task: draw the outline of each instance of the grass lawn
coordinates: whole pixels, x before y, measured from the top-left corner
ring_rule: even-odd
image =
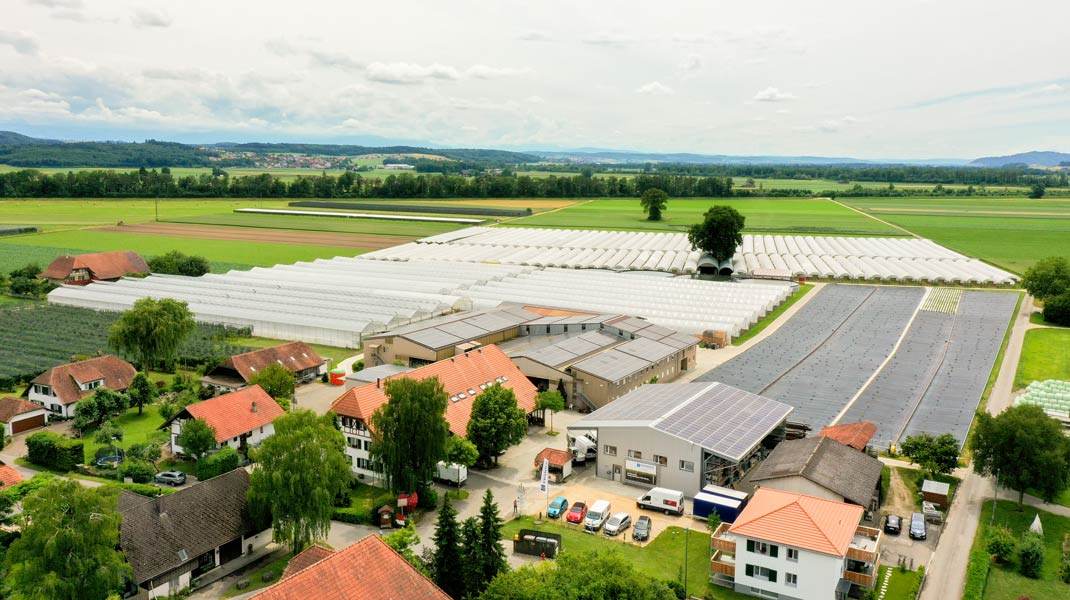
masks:
[[[289,200],[229,199],[158,199],[135,199],[46,199],[0,200],[0,223],[15,225],[33,225],[50,229],[116,225],[119,220],[129,223],[153,221],[158,207],[161,220],[197,215],[212,214],[231,211],[236,208],[285,208]]]
[[[116,418],[115,422],[124,434],[123,441],[116,445],[126,450],[133,444],[153,442],[161,443],[167,440],[169,436],[168,431],[158,430],[165,420],[159,415],[159,405],[146,405],[142,415],[138,415],[137,407],[129,409],[122,415]],[[95,451],[104,446],[93,441],[94,431],[89,431],[83,438],[86,463],[91,465],[95,458]]]
[[[914,593],[920,579],[921,575],[918,571],[901,571],[895,567],[884,566],[880,568],[878,583],[882,583],[890,572],[891,576],[884,598],[886,600],[914,600]]]
[[[752,338],[774,322],[782,314],[795,303],[802,299],[804,296],[814,288],[814,284],[802,284],[799,289],[788,299],[768,314],[761,320],[753,326],[741,334],[737,339],[732,342],[733,345],[740,345]]]
[[[1026,387],[1031,381],[1042,381],[1050,379],[1066,380],[1070,379],[1070,329],[1061,328],[1057,329],[1035,329],[1026,332],[1021,356],[1015,378],[1014,386],[1016,390]]]
[[[1042,312],[1035,312],[1030,315],[1030,323],[1050,327],[1067,327],[1048,322],[1044,319]]]
[[[263,588],[273,584],[277,582],[281,576],[286,566],[293,557],[288,551],[280,557],[272,560],[266,564],[248,572],[243,573],[241,579],[247,579],[250,583],[249,587],[239,590],[237,587],[237,581],[223,592],[222,598],[230,598],[235,596],[247,594],[255,590]],[[268,581],[264,581],[263,575],[267,573],[273,573],[274,577],[270,577]]]
[[[1053,498],[1052,503],[1070,507],[1070,489],[1061,492]],[[1040,498],[1041,496],[1039,492],[1032,489],[1028,489],[1027,494]]]
[[[1041,579],[1030,579],[1019,574],[1017,560],[1005,565],[991,564],[983,596],[984,600],[1003,600],[1024,597],[1028,597],[1032,600],[1060,600],[1068,597],[1070,586],[1059,581],[1057,577],[1062,550],[1061,545],[1064,536],[1070,533],[1070,519],[1028,507],[1019,512],[1016,502],[1001,500],[995,504],[995,526],[1008,526],[1018,538],[1029,526],[1038,513],[1044,529],[1045,557]],[[993,513],[993,500],[984,502],[979,521],[979,526],[974,543],[984,543]]]
[[[654,222],[647,221],[637,199],[595,199],[556,211],[510,220],[506,224],[512,226],[524,226],[649,231],[683,232],[692,224],[699,222],[707,209],[715,205],[729,205],[740,211],[747,218],[745,233],[819,234],[850,235],[903,235],[899,231],[825,199],[801,198],[750,198],[746,199],[704,198],[690,199],[670,199],[662,221]]]
[[[359,354],[361,351],[358,349],[350,349],[309,343],[309,346],[314,350],[323,358],[331,358],[334,364],[346,358]],[[288,341],[269,338],[257,337],[237,337],[227,339],[227,343],[250,347],[256,349],[267,348],[289,343]]]
[[[920,492],[922,484],[925,479],[929,479],[950,484],[948,503],[953,502],[954,495],[960,482],[958,478],[947,475],[937,475],[934,477],[929,477],[924,471],[920,470],[903,467],[895,467],[901,478],[914,500],[916,509],[920,512],[922,508],[922,499]],[[943,510],[947,510],[946,505]]]

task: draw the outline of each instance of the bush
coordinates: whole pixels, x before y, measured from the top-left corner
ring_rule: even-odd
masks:
[[[148,497],[155,497],[163,495],[168,495],[178,491],[170,488],[162,488],[151,484],[135,483],[124,483],[110,483],[106,484],[101,488],[116,488],[128,491],[140,495]]]
[[[209,479],[236,469],[240,463],[240,455],[234,448],[227,446],[217,452],[205,457],[197,462],[197,478],[202,481]]]
[[[678,600],[683,600],[685,597],[685,588],[683,584],[679,581],[675,580],[663,580],[664,584],[670,589]]]
[[[1036,579],[1040,577],[1042,572],[1044,557],[1044,545],[1042,537],[1036,533],[1031,531],[1027,531],[1023,534],[1019,549],[1019,567],[1020,573],[1024,576]]]
[[[1059,325],[1070,326],[1070,292],[1066,292],[1058,296],[1050,299],[1045,302],[1043,310],[1043,319],[1048,322]]]
[[[42,431],[29,436],[26,441],[28,450],[27,460],[37,465],[62,471],[70,471],[84,460],[84,446],[82,441],[72,439],[52,432]]]
[[[1064,583],[1070,584],[1070,556],[1064,555],[1060,563],[1059,578]]]
[[[353,366],[353,373],[361,371],[365,368],[365,363],[363,359],[356,361]]]
[[[979,544],[975,544],[970,553],[967,571],[967,576],[963,594],[962,600],[982,600],[989,570],[991,562],[991,557],[986,548]]]
[[[123,477],[128,477],[132,479],[134,483],[149,483],[155,473],[155,470],[151,463],[140,459],[128,459],[122,465],[120,470]]]
[[[1001,563],[1007,563],[1013,558],[1017,544],[1013,533],[1006,527],[993,528],[989,533],[986,548],[989,554],[995,557],[996,560]]]
[[[353,507],[346,507],[342,508],[335,508],[332,514],[332,520],[353,524],[366,525],[373,525],[377,524],[374,517],[375,515],[370,510]]]
[[[437,491],[429,488],[420,494],[418,498],[418,508],[433,509],[437,507],[439,503],[439,499]]]

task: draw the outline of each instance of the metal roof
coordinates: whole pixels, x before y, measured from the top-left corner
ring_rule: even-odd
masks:
[[[560,368],[596,351],[624,342],[623,339],[597,331],[593,331],[552,344],[531,350],[525,350],[512,355],[516,357],[525,357],[542,364],[556,368]]]
[[[572,369],[584,372],[608,381],[617,381],[649,366],[650,362],[614,348],[603,353],[581,361],[573,365]]]

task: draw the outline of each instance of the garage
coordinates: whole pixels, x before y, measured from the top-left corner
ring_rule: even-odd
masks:
[[[46,422],[46,410],[41,406],[20,398],[5,397],[0,399],[0,422],[5,423],[5,435],[13,435],[44,426]]]

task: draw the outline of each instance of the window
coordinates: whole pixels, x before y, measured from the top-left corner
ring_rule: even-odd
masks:
[[[792,548],[787,548],[787,559],[790,561],[797,562],[799,559],[799,550]]]
[[[792,587],[797,587],[797,575],[792,573],[785,573],[785,585]]]
[[[747,564],[745,570],[747,577],[752,577],[774,583],[777,581],[777,571],[756,565]]]
[[[353,448],[360,449],[361,447],[361,440],[355,437],[347,436],[346,438],[349,446]]]
[[[604,445],[603,453],[610,456],[616,456],[617,452],[616,446],[608,445]]]
[[[668,459],[664,456],[656,455],[656,453],[653,457],[656,463],[661,466],[667,466]]]
[[[694,462],[681,460],[679,462],[679,470],[689,472],[694,472]]]
[[[779,596],[777,593],[759,588],[753,587],[749,587],[752,593],[771,598],[778,598]]]
[[[634,459],[642,459],[642,453],[639,451],[629,450],[628,453],[628,457]]]
[[[747,551],[753,553],[765,555],[775,558],[778,556],[778,546],[764,542],[752,540],[747,540]]]
[[[371,444],[370,440],[364,440],[363,443],[363,449],[366,451],[370,451],[371,445]]]

